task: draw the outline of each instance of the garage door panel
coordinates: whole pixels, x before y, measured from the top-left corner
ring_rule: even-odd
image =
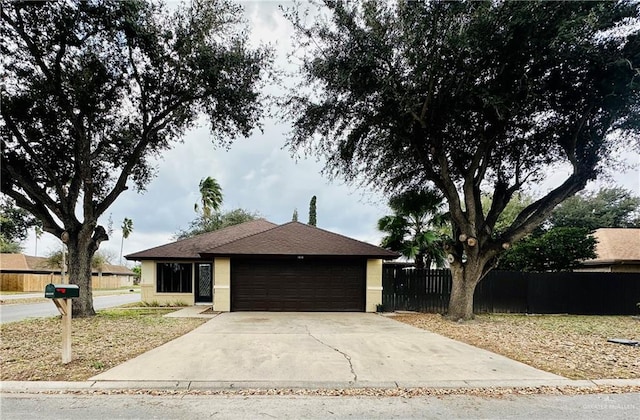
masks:
[[[365,285],[366,265],[365,261],[291,261],[239,260],[232,262],[232,310],[237,311],[249,310],[264,311],[364,311],[365,301]]]

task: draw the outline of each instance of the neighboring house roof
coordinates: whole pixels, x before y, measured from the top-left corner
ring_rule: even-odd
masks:
[[[123,275],[136,275],[134,272],[125,266],[109,264],[104,263],[102,267],[102,274]],[[93,269],[94,273],[96,272],[95,268],[94,270]]]
[[[12,254],[2,253],[0,256],[0,272],[25,273],[57,273],[61,270],[56,267],[50,267],[46,258],[26,255],[22,254]],[[124,266],[108,264],[104,264],[102,268],[102,274],[128,275],[136,275],[131,270]],[[97,274],[97,269],[92,271]]]
[[[264,219],[258,219],[218,230],[202,234],[189,238],[124,256],[130,260],[161,259],[196,259],[200,258],[200,252],[204,249],[211,249],[227,243],[271,229],[277,225]]]
[[[307,256],[351,256],[372,257],[386,259],[394,259],[398,257],[397,253],[360,241],[315,227],[297,222],[291,222],[281,225],[277,225],[262,219],[261,221],[249,222],[224,229],[207,233],[188,239],[128,255],[127,259],[168,259],[199,258],[203,256],[261,255],[274,256],[294,255]],[[249,228],[256,230],[251,234],[245,234]],[[257,222],[262,222],[256,225],[249,225]]]
[[[30,271],[29,266],[26,260],[25,255],[21,254],[14,254],[2,253],[0,256],[0,270],[4,270],[11,269],[15,271]]]
[[[596,230],[593,234],[597,241],[596,250],[597,258],[584,261],[582,265],[601,265],[624,264],[636,264],[640,263],[640,229],[636,228],[602,228]]]
[[[42,272],[46,273],[55,272],[54,268],[48,266],[47,258],[41,257],[30,256],[22,254],[14,254],[2,253],[0,256],[0,271],[5,272],[23,272],[27,273]]]
[[[51,271],[52,267],[49,266],[48,259],[44,257],[31,256],[20,254],[24,256],[28,268],[32,270],[36,270]]]

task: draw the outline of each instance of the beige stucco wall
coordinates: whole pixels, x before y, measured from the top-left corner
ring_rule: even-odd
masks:
[[[214,311],[229,312],[231,305],[230,284],[230,258],[216,258],[214,264],[214,286],[213,307]]]
[[[376,312],[377,308],[377,305],[382,303],[382,259],[367,259],[366,280],[366,304],[365,308],[366,312]]]
[[[141,301],[149,303],[157,303],[161,305],[170,305],[178,303],[184,303],[188,305],[194,305],[194,293],[157,293],[155,281],[156,277],[156,261],[142,261],[141,268]]]
[[[140,281],[141,291],[141,300],[144,302],[152,302],[155,298],[155,274],[156,268],[155,261],[141,261],[141,277]]]
[[[156,302],[160,304],[171,304],[179,301],[191,305],[195,303],[195,293],[156,293],[156,261],[143,261],[141,267],[141,284],[142,302]],[[231,267],[230,258],[215,258],[214,263],[213,310],[227,312],[231,311],[231,300],[230,287]],[[378,304],[382,304],[382,259],[368,259],[366,267],[366,300],[365,311],[370,312],[376,312]]]

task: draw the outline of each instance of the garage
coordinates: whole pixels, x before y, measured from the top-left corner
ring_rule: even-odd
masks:
[[[365,310],[366,269],[366,259],[327,259],[298,258],[294,259],[234,259],[231,264],[231,311],[345,311],[360,312]]]

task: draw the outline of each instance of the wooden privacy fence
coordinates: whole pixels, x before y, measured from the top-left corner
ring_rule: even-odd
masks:
[[[451,290],[451,277],[450,270],[408,269],[403,267],[389,266],[383,266],[383,305],[386,310],[408,310],[424,312],[442,313],[446,311]]]
[[[46,285],[50,283],[62,283],[60,274],[55,274],[49,273],[45,274],[31,273],[0,273],[0,291],[37,292],[43,292]],[[117,275],[92,275],[92,289],[113,289],[125,286],[129,286],[133,285],[133,277]]]
[[[474,313],[558,313],[604,315],[631,315],[640,313],[640,309],[636,306],[640,299],[640,273],[607,273],[585,272],[535,273],[492,271],[477,286],[474,297]],[[383,271],[383,305],[385,310],[406,310],[436,313],[443,313],[447,312],[451,288],[451,275],[448,269],[429,270],[425,269],[415,269],[398,266],[384,266]]]

